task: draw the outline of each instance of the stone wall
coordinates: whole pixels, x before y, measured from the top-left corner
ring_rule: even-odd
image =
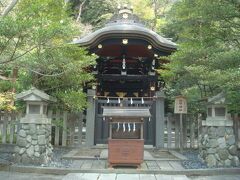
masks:
[[[17,162],[25,164],[43,164],[47,163],[51,160],[52,152],[52,145],[50,144],[51,136],[51,125],[47,124],[25,124],[27,123],[23,124],[18,134],[17,139],[17,144],[15,157]]]
[[[202,132],[199,138],[200,138],[200,145],[199,143],[200,151],[200,157],[203,161],[207,163],[208,167],[222,167],[239,166],[239,160],[236,143],[235,142],[235,138],[234,134],[233,129],[230,125],[229,127],[224,126],[220,127],[216,126],[203,126],[202,128]]]

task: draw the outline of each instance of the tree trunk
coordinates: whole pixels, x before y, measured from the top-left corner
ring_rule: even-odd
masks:
[[[5,8],[1,14],[2,18],[3,17],[7,16],[10,11],[15,7],[18,2],[18,0],[12,0],[10,4]]]
[[[81,17],[83,5],[85,4],[86,0],[85,0],[80,4],[78,16],[76,20],[77,22],[81,22]]]

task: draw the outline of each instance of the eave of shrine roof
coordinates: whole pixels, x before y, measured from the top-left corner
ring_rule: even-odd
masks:
[[[92,46],[101,41],[102,39],[107,38],[117,37],[126,38],[131,37],[140,38],[148,40],[152,43],[158,48],[159,48],[163,47],[172,50],[170,51],[175,51],[177,48],[177,44],[159,35],[155,32],[147,28],[136,23],[122,23],[118,22],[120,23],[113,23],[109,24],[102,28],[98,30],[83,37],[72,42],[73,44],[77,44],[81,46]]]

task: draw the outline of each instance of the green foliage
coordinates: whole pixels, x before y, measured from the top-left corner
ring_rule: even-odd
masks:
[[[79,8],[81,5],[81,23],[86,24],[91,24],[95,30],[101,27],[110,19],[113,14],[117,12],[117,6],[126,4],[133,7],[134,14],[136,14],[152,29],[159,31],[161,30],[160,28],[166,23],[165,14],[169,9],[174,2],[174,0],[118,0],[70,0],[71,6],[74,11],[73,14],[76,18],[79,14]]]
[[[70,98],[75,95],[74,91],[77,93],[85,84],[94,78],[88,73],[88,68],[95,63],[95,56],[89,56],[84,49],[71,44],[72,38],[80,35],[80,30],[75,22],[70,15],[69,10],[64,0],[21,0],[11,12],[5,17],[0,17],[0,73],[9,79],[7,80],[0,80],[0,91],[11,91],[12,87],[16,88],[17,92],[30,88],[32,85],[45,91],[49,94],[54,96],[60,93],[64,103]],[[83,97],[80,101],[73,101],[70,108],[70,104],[65,104],[62,108],[74,109],[85,105]],[[17,68],[18,72],[16,82],[11,79],[13,75],[12,70]],[[64,95],[66,91],[71,91],[72,93]]]
[[[240,111],[240,96],[239,89],[230,89],[232,90],[228,90],[226,94],[227,104],[228,110],[233,113],[239,113]]]
[[[13,102],[14,98],[14,94],[12,93],[6,92],[8,93],[0,93],[0,110],[3,111],[1,110],[6,111],[10,111],[8,112],[15,110],[15,106],[10,102]]]
[[[168,22],[162,31],[167,35],[165,36],[173,37],[175,41],[179,44],[177,52],[170,57],[170,64],[165,65],[166,70],[162,72],[164,77],[168,84],[177,93],[174,95],[182,94],[186,95],[190,99],[190,103],[195,102],[193,109],[198,110],[201,105],[202,100],[210,96],[216,95],[217,93],[231,89],[237,90],[240,86],[240,60],[240,52],[239,54],[240,43],[239,39],[240,35],[240,24],[239,9],[240,5],[239,1],[235,1],[221,0],[217,1],[203,0],[187,0],[183,1],[179,1],[174,4],[167,17]],[[240,100],[240,97],[234,95],[235,91],[229,91],[230,94],[234,93],[228,97],[234,96],[234,98],[229,98],[229,103],[235,107],[236,107],[236,102]]]
[[[118,0],[70,0],[71,7],[73,10],[73,12],[72,13],[76,20],[79,15],[79,12],[80,14],[80,22],[84,24],[90,24],[95,28],[93,29],[97,29],[103,26],[107,20],[109,20],[113,14],[117,10]],[[81,12],[78,11],[81,6]]]
[[[68,106],[66,107],[73,109],[71,110],[77,111],[75,112],[82,111],[85,107],[86,109],[86,94],[81,91],[73,91],[69,90],[65,92],[61,92],[57,94],[57,97],[62,100],[62,102]]]

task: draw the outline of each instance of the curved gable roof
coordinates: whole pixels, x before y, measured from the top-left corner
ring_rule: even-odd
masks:
[[[174,51],[177,49],[177,45],[173,42],[168,39],[163,37],[159,35],[155,32],[150,29],[147,28],[132,18],[136,17],[130,13],[129,12],[128,19],[122,17],[125,17],[120,15],[122,14],[118,14],[116,20],[116,15],[112,17],[115,19],[110,23],[106,24],[106,26],[102,28],[83,37],[72,42],[73,44],[77,44],[81,46],[84,46],[93,47],[100,43],[103,40],[113,38],[136,38],[146,40],[150,43],[157,49],[161,50]]]

